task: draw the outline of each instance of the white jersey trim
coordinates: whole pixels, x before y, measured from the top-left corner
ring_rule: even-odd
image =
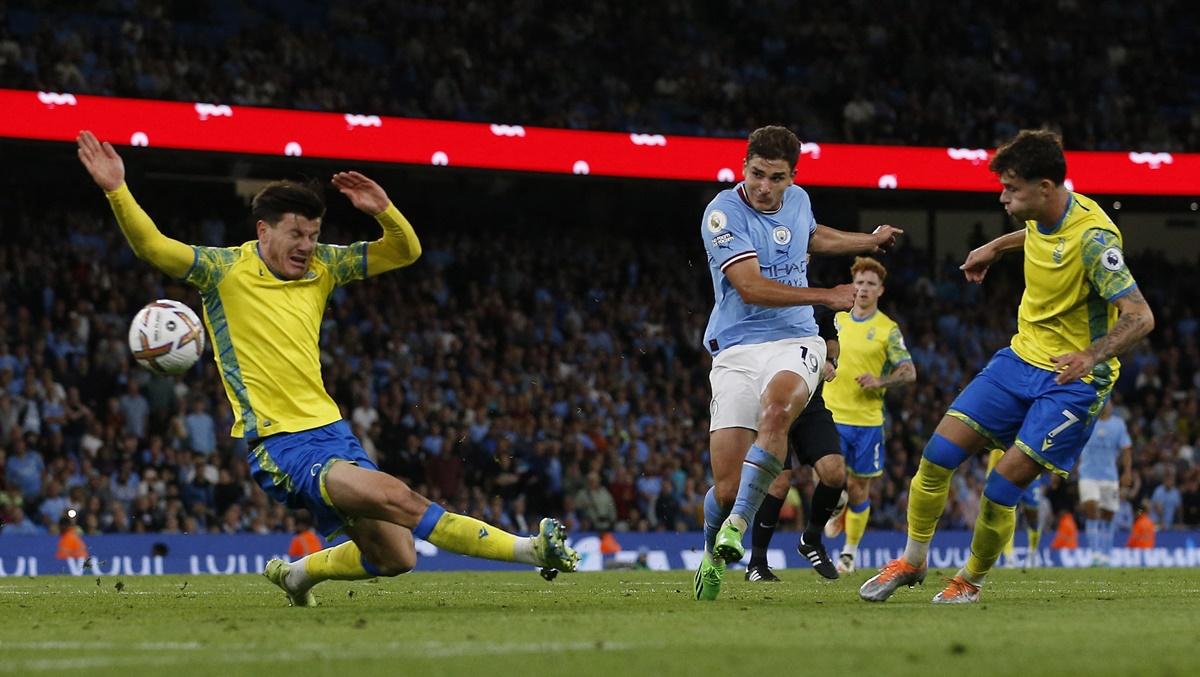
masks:
[[[757,258],[757,254],[756,250],[750,250],[735,255],[729,258],[721,265],[720,269],[723,273],[730,265],[752,258]]]

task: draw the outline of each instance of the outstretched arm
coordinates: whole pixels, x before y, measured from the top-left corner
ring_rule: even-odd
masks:
[[[845,284],[829,289],[790,286],[765,277],[760,273],[757,257],[752,256],[728,266],[725,270],[725,274],[745,303],[759,306],[776,307],[808,305],[823,305],[835,310],[846,310],[852,307],[855,293],[854,284]]]
[[[150,263],[165,273],[175,278],[183,278],[195,260],[195,254],[192,248],[186,244],[163,235],[145,212],[137,203],[125,183],[125,172],[122,160],[109,142],[100,143],[90,131],[80,131],[77,138],[79,158],[96,183],[103,189],[123,233],[137,257]]]
[[[371,276],[409,265],[416,261],[422,251],[420,242],[410,223],[389,200],[384,190],[378,184],[360,173],[351,171],[334,174],[332,181],[339,191],[348,197],[356,208],[374,217],[383,229],[383,238],[369,243],[367,247],[367,275]]]
[[[882,253],[890,249],[895,243],[898,236],[903,234],[902,230],[889,225],[878,226],[871,234],[842,231],[818,224],[810,239],[809,250],[812,254],[823,255],[840,255],[864,253]]]
[[[1005,234],[970,252],[965,262],[959,268],[963,271],[968,282],[981,283],[985,277],[988,269],[996,261],[1006,252],[1023,248],[1026,230],[1023,229]]]

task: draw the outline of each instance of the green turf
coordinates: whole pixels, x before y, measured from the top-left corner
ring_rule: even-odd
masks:
[[[616,572],[563,576],[546,584],[534,573],[423,573],[360,583],[325,583],[317,589],[322,606],[315,609],[286,608],[282,594],[258,576],[58,577],[0,579],[0,674],[153,675],[372,675],[603,675],[731,673],[770,675],[912,675],[946,677],[996,674],[1195,675],[1200,665],[1200,571],[1179,569],[1141,570],[1087,570],[995,572],[978,606],[933,608],[928,602],[938,588],[934,571],[925,589],[901,590],[886,605],[859,602],[855,590],[870,572],[826,584],[808,570],[782,570],[783,584],[750,584],[731,570],[721,600],[702,604],[691,599],[692,572]]]

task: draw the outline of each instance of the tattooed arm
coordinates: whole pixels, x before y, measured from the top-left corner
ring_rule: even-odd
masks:
[[[1139,289],[1135,288],[1128,293],[1112,301],[1119,311],[1118,319],[1109,332],[1094,342],[1084,350],[1053,358],[1059,372],[1055,379],[1057,383],[1063,384],[1082,378],[1092,371],[1095,365],[1122,353],[1134,345],[1149,333],[1154,327],[1155,321],[1151,310]]]
[[[1123,353],[1152,331],[1155,323],[1152,311],[1138,288],[1132,292],[1118,299],[1114,303],[1118,310],[1119,318],[1107,335],[1097,340],[1089,346],[1088,351],[1096,362],[1101,362]]]

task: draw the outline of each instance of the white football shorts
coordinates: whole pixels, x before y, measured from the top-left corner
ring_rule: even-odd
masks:
[[[1107,480],[1090,480],[1081,478],[1078,483],[1080,502],[1095,501],[1100,509],[1114,513],[1118,511],[1119,505],[1119,485],[1117,481]]]
[[[758,431],[761,397],[773,377],[783,371],[791,371],[801,376],[809,388],[810,398],[820,383],[822,369],[826,356],[826,343],[820,336],[814,336],[730,347],[719,353],[713,361],[710,373],[712,396],[710,407],[710,432],[723,428],[739,427]]]

